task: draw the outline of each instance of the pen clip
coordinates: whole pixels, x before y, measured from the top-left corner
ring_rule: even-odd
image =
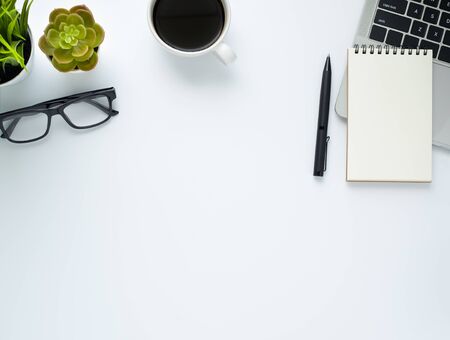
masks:
[[[324,170],[322,171],[326,172],[327,170],[327,166],[328,150],[328,145],[331,138],[328,136],[326,140],[325,151],[325,155]]]

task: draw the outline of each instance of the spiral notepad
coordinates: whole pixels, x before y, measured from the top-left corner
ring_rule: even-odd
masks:
[[[356,46],[348,51],[348,118],[347,181],[392,182],[431,182],[432,178],[432,51],[420,50],[411,50],[373,46]]]

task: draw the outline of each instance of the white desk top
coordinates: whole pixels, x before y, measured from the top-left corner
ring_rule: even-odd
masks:
[[[118,95],[119,116],[95,131],[80,133],[72,130],[60,119],[55,120],[49,137],[40,143],[20,147],[1,140],[0,299],[0,340],[118,339],[201,340],[295,339],[396,340],[450,339],[450,315],[450,153],[435,149],[433,185],[347,184],[345,180],[345,122],[332,114],[330,126],[329,172],[324,180],[313,179],[312,174],[321,74],[326,55],[331,52],[334,70],[333,103],[344,70],[346,46],[350,46],[362,6],[362,0],[316,1],[281,0],[270,3],[258,0],[232,1],[233,17],[228,41],[240,57],[228,70],[211,56],[195,60],[181,60],[162,51],[146,29],[146,0],[115,1],[86,0],[107,33],[98,68],[92,73],[66,75],[55,72],[38,50],[32,75],[21,85],[1,91],[2,110],[10,109],[81,91],[115,85]],[[73,1],[49,0],[35,2],[30,22],[37,40],[53,7],[74,5]]]

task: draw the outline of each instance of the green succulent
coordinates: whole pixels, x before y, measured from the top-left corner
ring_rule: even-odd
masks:
[[[28,32],[28,18],[32,0],[25,0],[20,13],[16,8],[16,0],[0,0],[0,64],[3,71],[7,65],[18,66],[22,69],[26,68],[26,62],[24,54],[24,50],[25,42],[29,39]],[[0,79],[2,75],[0,72]]]
[[[51,60],[54,67],[61,72],[69,72],[77,69],[87,71],[94,69],[98,62],[98,48],[102,43],[104,39],[105,33],[103,29],[99,24],[95,22],[92,12],[84,5],[74,7],[69,10],[60,8],[53,10],[49,18],[49,23],[39,41],[39,47]]]

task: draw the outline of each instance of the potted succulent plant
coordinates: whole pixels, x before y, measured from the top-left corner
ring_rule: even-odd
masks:
[[[28,26],[28,18],[32,0],[25,0],[20,13],[16,8],[16,0],[0,0],[0,87],[12,85],[24,79],[28,74],[31,65],[33,52],[33,40],[31,32]]]
[[[103,42],[105,35],[103,28],[96,22],[92,13],[89,8],[84,5],[80,5],[74,7],[69,10],[61,8],[56,9],[52,11],[49,17],[49,23],[39,41],[39,47],[46,55],[57,70],[63,72],[80,71],[89,71],[95,68],[98,62],[98,51],[100,46]]]

